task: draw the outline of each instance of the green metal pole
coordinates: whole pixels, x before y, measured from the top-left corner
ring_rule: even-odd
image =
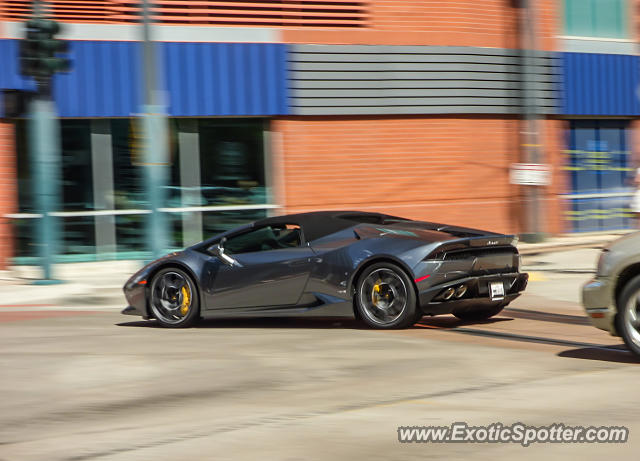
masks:
[[[27,23],[25,40],[29,43],[28,51],[20,56],[20,60],[37,61],[39,69],[35,71],[27,67],[26,71],[29,76],[34,76],[37,86],[37,94],[29,104],[28,133],[29,158],[31,162],[35,212],[40,215],[36,225],[35,239],[43,277],[33,283],[39,284],[61,283],[53,277],[52,268],[57,248],[59,229],[59,222],[51,213],[59,209],[60,195],[60,128],[52,95],[52,80],[53,68],[43,69],[42,65],[51,65],[51,49],[42,49],[43,32],[46,39],[52,39],[59,29],[56,23],[46,18],[44,2],[36,0],[33,3],[32,24]],[[34,38],[32,33],[34,28],[38,29],[38,38]],[[36,50],[33,49],[33,42],[37,43]]]
[[[162,107],[150,105],[144,105],[143,121],[145,145],[145,171],[148,202],[151,211],[148,221],[148,232],[152,254],[155,259],[162,256],[168,247],[166,215],[159,210],[166,205],[166,191],[168,158],[167,145],[167,134],[168,130],[166,117],[162,112]]]
[[[37,247],[43,274],[42,279],[33,282],[37,284],[48,284],[61,283],[53,278],[52,270],[53,258],[56,253],[58,236],[58,221],[50,214],[58,208],[60,189],[59,191],[60,150],[59,123],[55,112],[54,103],[46,96],[40,95],[31,102],[29,122],[30,156],[32,160],[35,206],[36,212],[43,216],[38,220],[37,229]]]
[[[161,257],[168,247],[166,215],[159,210],[166,205],[166,193],[168,157],[168,126],[164,104],[161,97],[158,73],[159,69],[156,51],[151,35],[151,1],[143,0],[142,4],[143,10],[142,20],[143,44],[144,103],[142,112],[143,116],[144,156],[147,196],[148,204],[151,212],[147,224],[147,233],[153,258]]]

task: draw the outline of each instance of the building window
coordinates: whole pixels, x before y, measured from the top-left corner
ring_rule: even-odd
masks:
[[[611,38],[626,39],[629,35],[629,29],[628,25],[629,17],[629,6],[627,0],[564,0],[565,11],[565,35],[571,36],[605,38]]]
[[[231,205],[246,205],[266,202],[264,163],[263,123],[259,121],[222,121],[205,119],[199,121],[200,147],[200,164],[202,201],[208,204]]]
[[[112,153],[113,157],[113,180],[114,206],[118,209],[132,209],[144,207],[146,203],[145,199],[143,170],[141,166],[143,153],[141,142],[142,136],[140,124],[133,119],[124,118],[111,120]]]
[[[94,210],[94,203],[92,181],[87,179],[92,178],[92,161],[90,120],[61,120],[60,125],[61,130],[62,190],[62,209],[68,211]]]
[[[140,127],[140,119],[61,119],[61,143],[59,205],[55,211],[60,230],[59,261],[71,261],[122,258],[148,258],[147,232],[148,204]],[[276,207],[270,202],[265,146],[266,121],[259,119],[185,119],[168,119],[168,165],[166,169],[166,199],[160,211],[165,217],[168,250],[179,249],[239,225],[266,217],[270,209]],[[20,121],[17,126],[19,214],[13,216],[17,243],[17,263],[33,263],[38,215],[34,209],[32,170],[28,146],[27,123]]]

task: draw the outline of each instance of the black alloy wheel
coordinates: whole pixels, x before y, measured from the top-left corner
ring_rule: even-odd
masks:
[[[356,286],[356,316],[369,326],[378,329],[396,329],[409,327],[417,321],[419,308],[417,304],[417,298],[413,283],[404,270],[394,264],[386,262],[380,262],[367,267],[358,279]]]
[[[192,326],[199,318],[199,306],[198,297],[193,280],[185,271],[174,267],[169,267],[161,270],[153,277],[149,291],[149,301],[152,314],[163,327],[178,328]]]

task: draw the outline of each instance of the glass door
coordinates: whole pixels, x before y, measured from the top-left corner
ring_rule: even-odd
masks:
[[[566,152],[565,170],[569,173],[571,190],[566,196],[569,202],[566,217],[573,232],[593,232],[628,228],[632,225],[629,204],[634,191],[632,181],[635,170],[630,163],[630,155],[628,143],[629,122],[625,120],[573,120],[568,133],[568,142],[569,148]]]

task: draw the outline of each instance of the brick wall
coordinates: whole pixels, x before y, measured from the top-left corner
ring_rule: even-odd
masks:
[[[630,0],[629,3],[630,12],[629,13],[629,32],[630,38],[636,41],[640,41],[640,0]]]
[[[183,1],[184,5],[173,5],[171,22],[188,25],[221,24],[226,27],[241,26],[257,26],[282,27],[283,41],[293,43],[362,44],[439,45],[515,48],[518,44],[518,9],[513,6],[520,0],[370,0],[368,4],[368,19],[365,27],[315,27],[310,23],[305,26],[285,27],[264,18],[266,12],[244,7],[240,4],[233,7],[239,10],[235,21],[229,22],[201,7],[198,13],[189,12],[190,1]],[[58,2],[58,18],[66,21],[132,24],[137,21],[137,3],[128,1],[123,11],[117,12],[100,2],[91,2],[81,5],[77,2]],[[528,0],[536,7],[541,37],[539,46],[547,51],[553,49],[553,38],[559,34],[561,23],[561,0]],[[28,9],[14,7],[10,9],[0,0],[0,32],[1,36],[3,14],[13,21],[23,19],[28,13]],[[273,11],[265,16],[273,18]],[[280,16],[294,21],[291,16]],[[637,0],[632,3],[637,10]],[[279,11],[275,5],[273,10]]]
[[[4,38],[5,34],[4,29],[5,12],[6,6],[4,1],[0,1],[0,39]]]
[[[637,119],[630,122],[630,126],[631,132],[629,137],[631,160],[631,167],[636,168],[640,167],[640,120]]]
[[[11,213],[16,211],[17,201],[15,154],[14,128],[13,124],[0,120],[0,270],[6,269],[9,258],[13,256],[13,243],[11,227],[7,219],[2,217],[4,214]]]
[[[536,6],[536,15],[538,38],[537,48],[549,51],[557,49],[556,38],[558,35],[562,35],[563,20],[562,1],[556,0],[530,0],[531,4]]]
[[[474,116],[460,117],[410,117],[376,117],[356,118],[342,117],[286,118],[273,121],[273,129],[279,133],[279,147],[282,151],[282,181],[284,188],[282,199],[286,212],[300,212],[321,209],[346,209],[380,211],[412,218],[485,228],[503,232],[522,232],[522,191],[508,182],[508,167],[513,162],[518,161],[519,122],[516,118],[506,119]],[[552,187],[545,196],[545,210],[552,215],[547,221],[549,232],[559,232],[557,200]],[[550,159],[557,160],[558,123],[548,122],[547,139],[552,141]]]
[[[468,46],[514,48],[518,47],[518,16],[517,9],[513,7],[514,1],[506,0],[479,0],[417,1],[375,0],[370,2],[371,19],[369,28],[363,29],[315,29],[289,28],[283,29],[283,41],[294,43],[363,44],[417,45]],[[539,47],[548,50],[553,48],[553,38],[557,33],[558,21],[557,14],[558,2],[554,0],[539,0],[532,2],[537,8],[537,16],[539,23],[540,40]]]

